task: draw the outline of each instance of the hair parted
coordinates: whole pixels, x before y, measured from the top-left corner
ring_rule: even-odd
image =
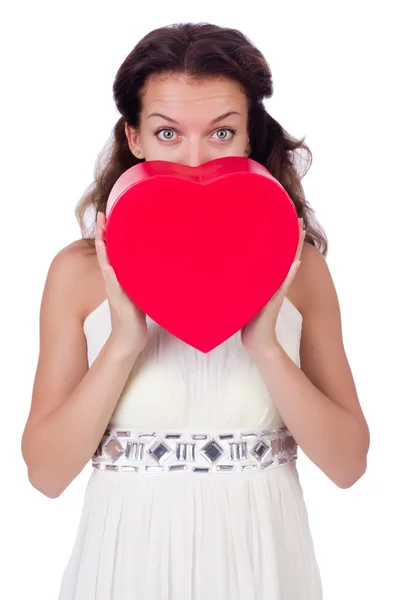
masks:
[[[303,140],[292,137],[266,110],[263,101],[273,95],[273,85],[270,67],[261,53],[245,35],[238,30],[205,23],[179,23],[152,30],[140,40],[125,59],[117,71],[113,85],[113,98],[121,116],[115,125],[111,136],[96,160],[93,181],[76,206],[75,213],[84,239],[94,240],[97,211],[105,212],[107,199],[113,186],[122,173],[142,160],[136,158],[130,150],[125,132],[125,123],[139,130],[141,106],[141,91],[150,74],[184,74],[199,80],[214,77],[226,77],[238,82],[246,94],[249,102],[248,133],[250,144],[250,158],[265,166],[284,188],[294,203],[298,216],[303,218],[306,235],[305,239],[326,256],[328,248],[328,240],[305,196],[301,181],[311,166],[313,154]],[[90,209],[94,209],[94,221],[88,229],[85,222],[85,214]]]

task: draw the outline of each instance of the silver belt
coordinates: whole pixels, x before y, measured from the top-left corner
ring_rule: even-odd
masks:
[[[100,470],[133,472],[137,473],[178,472],[213,473],[254,471],[259,472],[285,464],[297,459],[297,444],[285,425],[254,431],[234,431],[222,433],[193,433],[183,430],[177,432],[165,431],[146,432],[142,431],[122,430],[116,427],[107,429],[92,459],[92,466]]]

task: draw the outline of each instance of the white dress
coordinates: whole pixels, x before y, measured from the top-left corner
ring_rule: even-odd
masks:
[[[94,468],[89,480],[76,540],[62,578],[59,600],[322,600],[322,586],[297,469],[298,460],[266,470],[253,472],[191,473],[147,473],[104,471]],[[109,429],[224,432],[258,429],[284,424],[256,367],[242,344],[239,332],[207,354],[203,354],[171,335],[148,317],[149,339],[146,347],[134,365],[109,424]],[[276,327],[277,339],[288,354],[300,367],[299,348],[303,316],[286,297],[280,311]],[[106,299],[84,321],[89,366],[93,363],[111,331],[109,306]]]

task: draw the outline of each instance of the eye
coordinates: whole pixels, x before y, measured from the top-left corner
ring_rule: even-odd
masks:
[[[217,130],[214,133],[218,140],[223,141],[228,141],[236,134],[236,130],[232,128],[225,127]],[[173,137],[172,137],[174,133],[176,133],[173,129],[161,127],[153,134],[162,141],[172,141]],[[164,137],[159,137],[159,133],[164,133]],[[228,139],[227,137],[227,133],[230,133],[231,135]]]
[[[214,135],[227,132],[232,134],[232,136],[230,138],[226,139],[226,136],[227,134],[220,137],[218,135],[218,139],[222,141],[227,141],[233,137],[235,135],[236,131],[235,129],[229,128],[221,128],[223,129],[219,129],[213,133],[216,134]]]
[[[164,132],[168,134],[171,133],[175,133],[172,129],[164,128],[159,128],[154,134],[157,138],[159,135],[159,134]],[[172,139],[172,137],[168,135],[162,138],[160,137],[157,139],[160,139],[162,141],[168,141]]]

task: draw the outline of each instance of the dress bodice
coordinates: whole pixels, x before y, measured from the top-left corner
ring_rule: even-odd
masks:
[[[147,320],[149,336],[147,344],[133,366],[110,421],[110,425],[121,428],[132,427],[168,429],[187,429],[222,430],[241,428],[259,428],[282,424],[282,419],[273,403],[264,381],[253,361],[241,342],[240,331],[205,355],[166,331],[148,316]],[[289,299],[285,298],[280,310],[276,325],[276,336],[283,349],[296,364],[300,366],[299,352],[302,322],[302,315]],[[109,305],[107,299],[84,320],[89,367],[93,363],[111,332],[111,325]]]

